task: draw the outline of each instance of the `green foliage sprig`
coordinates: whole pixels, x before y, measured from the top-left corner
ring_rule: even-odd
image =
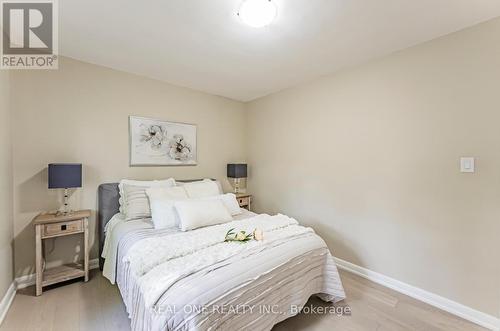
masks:
[[[224,242],[231,242],[235,241],[237,242],[244,243],[254,239],[254,233],[251,233],[247,234],[246,231],[234,232],[235,228],[229,230],[226,234]]]

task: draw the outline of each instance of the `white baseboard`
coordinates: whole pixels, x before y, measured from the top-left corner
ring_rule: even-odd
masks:
[[[21,289],[34,285],[36,281],[36,274],[29,274],[31,275],[27,275],[19,277],[15,279],[16,287],[17,289]],[[99,268],[99,259],[93,259],[89,261],[89,268],[90,270]]]
[[[413,286],[381,274],[362,267],[338,258],[334,259],[339,268],[357,275],[411,297],[443,310],[486,328],[497,331],[500,330],[500,319],[438,295]]]
[[[30,286],[34,285],[36,281],[36,274],[29,274],[31,275],[27,275],[16,278],[14,281],[17,290],[18,289],[23,289]]]
[[[11,305],[16,293],[16,289],[15,282],[12,282],[0,303],[0,325],[1,325]]]
[[[1,325],[8,311],[18,289],[22,289],[34,285],[36,281],[36,274],[30,274],[16,278],[11,284],[3,298],[0,302],[0,325]],[[99,259],[94,259],[89,261],[89,269],[95,269],[99,268]]]

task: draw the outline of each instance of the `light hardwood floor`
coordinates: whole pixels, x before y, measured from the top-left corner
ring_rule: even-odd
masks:
[[[18,292],[0,330],[26,330],[97,331],[130,330],[129,321],[116,286],[112,286],[99,272],[94,270],[88,283],[77,282],[47,290],[41,297],[36,297],[34,286]],[[322,315],[311,315],[301,314],[277,325],[273,330],[338,330],[342,331],[355,330],[412,330],[431,331],[444,330],[449,331],[486,330],[480,327],[447,313],[349,273],[340,272],[348,298],[341,305],[348,305],[352,311],[351,316]],[[314,306],[329,306],[313,297],[307,304]]]

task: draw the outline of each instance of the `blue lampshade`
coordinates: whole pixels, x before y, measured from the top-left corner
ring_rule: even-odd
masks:
[[[230,178],[247,178],[247,164],[227,164],[227,177]]]
[[[48,164],[48,189],[69,188],[77,188],[82,187],[82,164],[64,164],[61,163],[57,164]]]

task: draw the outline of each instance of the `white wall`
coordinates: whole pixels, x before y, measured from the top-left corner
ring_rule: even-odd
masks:
[[[12,74],[13,135],[14,151],[14,222],[15,244],[15,271],[17,276],[34,273],[34,230],[31,221],[38,212],[45,210],[54,210],[59,206],[62,198],[60,192],[47,189],[47,164],[54,162],[80,162],[84,165],[84,188],[76,191],[71,200],[74,208],[88,208],[94,211],[91,221],[92,234],[91,239],[92,246],[91,258],[97,258],[98,240],[96,236],[95,217],[97,188],[100,183],[117,181],[123,178],[150,179],[172,177],[180,179],[211,177],[225,181],[226,163],[244,161],[246,155],[244,135],[245,117],[243,104],[153,80],[69,59],[62,58],[58,71],[17,71]],[[166,167],[129,167],[128,115],[137,115],[167,120],[197,124],[198,134],[198,166]],[[59,263],[77,259],[80,237],[56,238],[53,253],[51,241],[46,246],[48,263]]]
[[[325,240],[335,255],[341,258],[496,316],[500,316],[500,99],[500,18],[492,21],[342,72],[248,103],[248,159],[251,166],[249,184],[258,212],[285,212],[314,227]],[[477,161],[477,172],[472,174],[459,173],[460,156],[475,156]]]
[[[12,178],[13,174],[12,169],[12,149],[10,107],[10,92],[9,71],[0,71],[0,299],[5,294],[13,279],[13,253],[12,249],[13,243],[13,204],[12,200],[13,186]]]

